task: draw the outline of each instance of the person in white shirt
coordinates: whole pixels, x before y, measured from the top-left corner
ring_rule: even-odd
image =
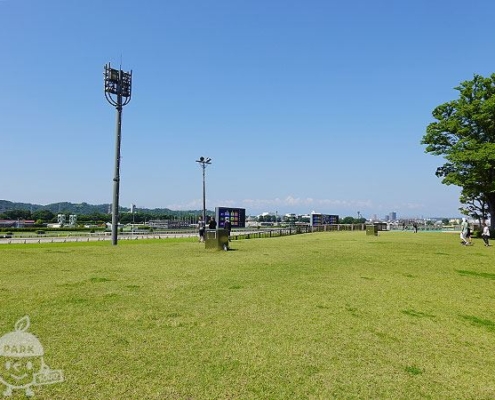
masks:
[[[461,230],[460,234],[461,242],[462,245],[468,245],[470,244],[468,239],[469,231],[469,225],[465,217],[464,219],[463,217],[461,225]]]
[[[486,223],[483,223],[482,237],[485,246],[490,246],[489,241],[490,235],[490,231]]]

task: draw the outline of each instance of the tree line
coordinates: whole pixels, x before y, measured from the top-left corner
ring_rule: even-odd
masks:
[[[120,223],[124,224],[133,223],[139,224],[152,220],[179,220],[191,223],[196,223],[198,216],[198,212],[179,212],[162,214],[139,212],[133,213],[120,213]],[[7,210],[0,214],[0,219],[11,220],[34,220],[36,225],[41,225],[49,223],[56,223],[58,214],[46,209],[34,211],[19,209],[14,210]],[[107,213],[99,213],[95,212],[90,214],[77,214],[77,224],[101,225],[112,221],[112,215]]]

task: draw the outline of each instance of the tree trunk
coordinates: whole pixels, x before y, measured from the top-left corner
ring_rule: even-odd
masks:
[[[490,230],[495,230],[495,193],[491,193],[487,195],[487,198],[488,208],[490,216]]]

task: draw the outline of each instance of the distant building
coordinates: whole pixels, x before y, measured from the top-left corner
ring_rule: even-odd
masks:
[[[0,220],[0,226],[1,228],[5,228],[14,227],[17,221],[13,220]]]
[[[35,220],[0,220],[0,228],[18,228],[31,227],[35,224]]]

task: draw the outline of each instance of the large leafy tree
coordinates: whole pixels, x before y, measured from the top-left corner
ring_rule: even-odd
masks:
[[[458,99],[440,105],[434,109],[432,115],[436,121],[429,124],[421,143],[427,146],[425,151],[434,155],[443,156],[446,161],[444,165],[437,168],[436,175],[442,179],[442,183],[461,187],[461,202],[466,199],[483,199],[488,208],[492,228],[495,227],[495,73],[488,77],[474,75],[473,80],[462,82],[456,89],[459,93]]]

